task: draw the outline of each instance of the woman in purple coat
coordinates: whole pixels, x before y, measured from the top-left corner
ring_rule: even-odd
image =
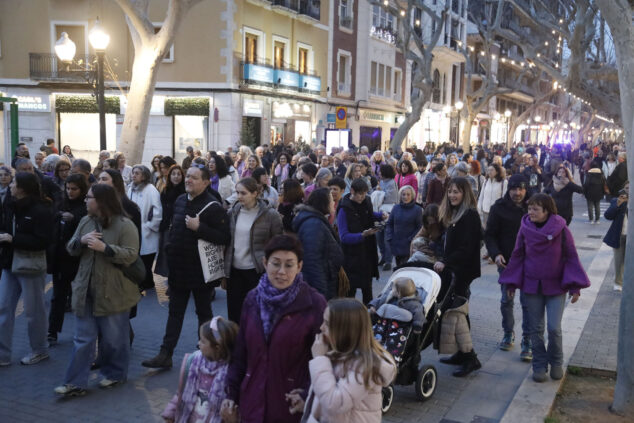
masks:
[[[257,423],[274,422],[297,423],[301,420],[304,403],[310,384],[310,376],[308,363],[311,358],[311,347],[320,329],[326,304],[325,298],[303,280],[301,272],[303,253],[301,243],[297,238],[287,235],[277,235],[270,240],[265,248],[264,266],[266,270],[257,287],[249,292],[243,304],[240,321],[240,328],[227,376],[227,399],[223,401],[222,412],[224,421],[235,421],[237,417],[243,423]]]
[[[557,215],[557,210],[554,200],[546,194],[535,194],[528,202],[528,214],[523,217],[513,253],[506,268],[498,281],[507,286],[509,297],[513,298],[516,288],[524,293],[528,319],[528,336],[530,336],[533,350],[533,379],[537,382],[546,382],[549,364],[551,378],[557,380],[563,377],[563,359],[561,323],[567,292],[572,298],[571,303],[575,303],[580,295],[580,289],[590,286],[590,281],[580,262],[575,246],[572,234],[566,225],[565,219]],[[548,346],[544,344],[544,314],[547,314]]]

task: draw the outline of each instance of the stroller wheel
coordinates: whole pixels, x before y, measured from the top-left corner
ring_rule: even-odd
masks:
[[[425,401],[429,399],[434,394],[437,384],[437,372],[434,366],[428,365],[424,365],[421,369],[418,374],[415,387],[417,398],[421,401]]]
[[[382,405],[381,410],[383,414],[387,413],[391,407],[393,401],[394,391],[393,385],[389,385],[388,387],[384,387],[382,390]]]

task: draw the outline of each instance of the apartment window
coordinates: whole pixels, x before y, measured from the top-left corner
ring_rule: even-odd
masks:
[[[349,95],[351,91],[351,65],[352,59],[350,53],[345,51],[339,51],[338,54],[337,80],[338,84],[338,94]]]
[[[277,68],[284,68],[285,66],[284,56],[285,52],[285,44],[279,41],[275,41],[274,44],[274,67]]]
[[[370,93],[378,96],[387,97],[392,97],[392,67],[375,62],[371,62],[371,74]]]
[[[399,69],[395,69],[394,72],[394,79],[393,96],[394,100],[399,101],[401,101],[402,97],[402,71]]]
[[[370,92],[373,94],[377,94],[377,63],[375,62],[371,62],[371,67],[370,88]]]
[[[299,73],[304,74],[308,73],[308,60],[309,50],[304,48],[300,47],[298,51],[298,67]]]
[[[174,43],[172,43],[172,45],[169,50],[164,57],[162,61],[164,63],[173,63],[174,61]],[[159,32],[160,31],[162,27],[162,23],[153,23],[154,28],[154,32],[155,34]]]
[[[250,33],[246,33],[245,38],[245,58],[246,62],[251,63],[256,63],[258,60],[258,36]]]
[[[352,10],[353,0],[340,0],[339,5],[340,5],[339,10],[339,25],[348,29],[352,29]]]
[[[372,24],[374,27],[386,29],[392,31],[395,29],[394,24],[394,16],[382,8],[378,6],[373,6]]]

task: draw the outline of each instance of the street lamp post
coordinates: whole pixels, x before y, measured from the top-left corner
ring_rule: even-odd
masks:
[[[104,62],[105,50],[109,43],[110,39],[109,35],[102,30],[98,20],[97,20],[89,35],[89,39],[91,44],[95,50],[97,55],[97,99],[99,114],[100,136],[100,151],[107,150],[106,135],[105,112],[104,78]]]
[[[105,50],[108,45],[111,37],[101,29],[98,19],[89,34],[89,40],[97,55],[96,82],[96,97],[99,114],[100,140],[100,150],[107,150],[106,137],[105,112],[104,79],[104,62]],[[73,60],[76,52],[76,47],[74,42],[69,37],[65,31],[55,45],[55,51],[59,59],[69,67]]]
[[[458,101],[455,103],[455,107],[457,111],[458,116],[457,135],[457,146],[459,147],[461,144],[461,130],[460,126],[462,111],[464,104],[462,101]]]

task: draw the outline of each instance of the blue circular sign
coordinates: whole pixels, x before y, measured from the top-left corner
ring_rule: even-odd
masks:
[[[340,120],[344,120],[346,117],[346,110],[342,108],[339,108],[337,111],[337,118]]]

